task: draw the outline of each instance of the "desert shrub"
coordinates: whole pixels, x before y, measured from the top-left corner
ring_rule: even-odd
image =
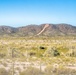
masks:
[[[24,71],[19,74],[22,75],[40,75],[41,73],[42,72],[38,69],[33,67],[29,67]]]
[[[4,68],[0,68],[0,75],[10,75],[10,72],[6,71]]]
[[[61,54],[56,50],[54,50],[54,56],[57,56]]]
[[[45,73],[43,74],[48,75],[55,75],[57,71],[57,69],[55,67],[51,66],[47,66],[45,69]]]
[[[49,56],[47,57],[55,56],[59,56],[60,54],[57,49],[53,48],[46,50],[44,54],[44,56]]]
[[[64,67],[60,67],[58,68],[57,69],[57,74],[60,75],[76,75],[76,70]]]
[[[0,53],[0,58],[4,58],[6,55],[7,54]]]
[[[45,49],[46,48],[42,46],[38,47],[41,49]]]
[[[36,55],[36,53],[34,52],[30,52],[29,55],[32,56]]]

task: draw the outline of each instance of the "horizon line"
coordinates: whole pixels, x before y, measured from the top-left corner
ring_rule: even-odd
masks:
[[[20,27],[32,25],[30,26],[34,25],[38,25],[36,26],[41,25],[49,24],[50,26],[50,24],[54,25],[63,24],[74,26],[76,27],[76,25],[71,24],[67,23],[42,23],[40,24],[29,24],[17,26],[12,26],[14,25],[10,26],[12,25],[0,25],[0,26],[4,26],[15,27]]]

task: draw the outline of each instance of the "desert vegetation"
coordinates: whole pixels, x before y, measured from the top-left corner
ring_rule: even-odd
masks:
[[[67,36],[63,37],[57,36],[59,37],[47,37],[39,36],[41,37],[34,36],[36,37],[4,37],[0,37],[0,75],[76,75],[76,37],[72,36],[68,36],[67,38]]]

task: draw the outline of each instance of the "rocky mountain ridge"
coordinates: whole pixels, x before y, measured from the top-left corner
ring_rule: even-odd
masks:
[[[74,26],[67,24],[43,24],[39,25],[30,25],[14,28],[16,27],[4,26],[0,26],[0,36],[8,36],[6,35],[13,36],[58,36],[71,35],[76,35],[76,26]]]

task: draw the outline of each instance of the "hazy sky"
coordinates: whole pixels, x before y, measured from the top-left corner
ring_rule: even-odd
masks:
[[[55,23],[53,24],[60,23],[66,23],[74,25],[76,25],[76,0],[0,0],[0,25],[7,25],[16,27],[18,26],[22,26],[30,24],[35,24],[50,23]]]

